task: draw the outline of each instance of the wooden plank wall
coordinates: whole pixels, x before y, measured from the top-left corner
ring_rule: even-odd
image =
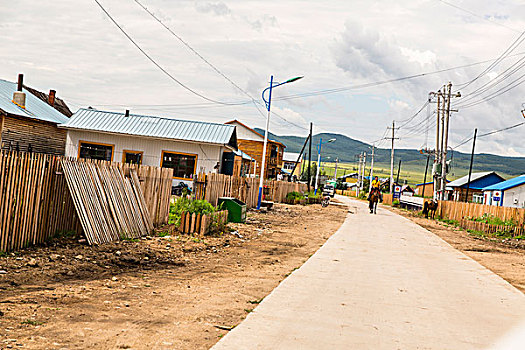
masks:
[[[502,207],[485,205],[474,203],[470,203],[451,201],[440,201],[437,213],[440,217],[459,221],[465,217],[481,217],[486,213],[495,217],[497,217],[505,221],[513,219],[521,227],[525,221],[525,209],[519,208]]]
[[[18,152],[0,151],[0,251],[11,251],[20,249],[28,246],[42,243],[60,231],[81,231],[81,227],[65,182],[64,177],[59,168],[60,157],[51,155]]]
[[[0,148],[4,150],[16,150],[17,146],[19,151],[28,152],[31,146],[32,152],[39,153],[52,154],[60,156],[64,155],[66,142],[67,130],[57,128],[56,124],[28,118],[9,115],[5,117],[4,124],[2,131],[2,142]]]
[[[247,204],[247,208],[253,208],[257,206],[259,187],[259,179],[253,178],[239,177],[213,173],[207,174],[202,173],[197,175],[194,187],[194,194],[196,199],[205,199],[216,207],[219,197],[234,197]],[[308,188],[306,184],[272,180],[265,180],[264,184],[265,190],[264,200],[284,203],[288,193],[293,191],[300,192],[306,192]]]

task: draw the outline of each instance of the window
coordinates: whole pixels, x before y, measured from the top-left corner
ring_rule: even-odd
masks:
[[[138,164],[138,165],[142,164],[143,152],[137,151],[135,151],[123,150],[123,163]]]
[[[196,169],[197,155],[192,154],[188,154],[169,152],[163,151],[162,156],[162,162],[160,166],[174,169],[173,177],[178,178],[192,178],[194,174]]]
[[[79,158],[112,161],[113,155],[113,151],[114,145],[95,143],[80,141]]]
[[[283,169],[288,170],[292,170],[294,168],[295,164],[295,162],[285,162],[283,166]]]

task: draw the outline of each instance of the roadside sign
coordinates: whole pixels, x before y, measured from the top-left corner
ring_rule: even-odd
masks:
[[[501,191],[494,191],[493,197],[493,201],[499,202],[501,199]]]
[[[394,187],[393,199],[398,199],[400,198],[401,190],[401,186],[397,185],[395,186]]]

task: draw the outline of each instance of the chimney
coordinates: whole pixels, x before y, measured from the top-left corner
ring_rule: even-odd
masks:
[[[13,94],[13,98],[12,102],[19,106],[20,107],[25,109],[26,96],[24,92],[22,92],[23,82],[23,74],[19,74],[18,77],[17,92],[16,90]]]
[[[23,82],[23,74],[19,74],[18,77],[17,91],[22,92]]]
[[[127,109],[125,112],[125,117],[129,117],[130,113],[129,109],[128,111]]]
[[[49,105],[54,107],[55,102],[56,92],[55,90],[50,90],[49,93],[48,97],[48,101]]]

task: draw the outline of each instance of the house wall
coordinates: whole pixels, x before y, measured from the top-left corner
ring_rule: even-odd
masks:
[[[59,155],[64,155],[66,143],[66,138],[67,134],[66,130],[57,128],[56,124],[48,122],[10,115],[4,116],[1,138],[2,142],[1,149],[9,149],[11,144],[12,149],[16,149],[17,145],[20,151],[29,151],[29,146],[31,146],[32,152]]]
[[[428,183],[430,184],[420,185],[416,186],[415,193],[418,195],[422,195],[423,193],[423,187],[424,189],[424,193],[425,197],[431,197],[433,196],[433,192],[434,184],[432,183]]]
[[[231,125],[235,125],[236,126],[237,138],[240,139],[248,140],[253,141],[264,141],[264,137],[253,131],[247,128],[243,125],[237,122],[232,122]]]
[[[162,155],[162,151],[169,151],[183,153],[193,154],[197,155],[196,172],[217,172],[214,168],[217,163],[221,160],[225,147],[217,145],[212,145],[201,143],[186,142],[131,136],[117,135],[87,131],[68,130],[67,137],[66,156],[77,158],[79,153],[79,141],[82,141],[114,145],[113,158],[113,162],[122,162],[123,158],[123,150],[139,151],[144,152],[142,165],[161,166]],[[173,182],[177,184],[181,181],[178,179]],[[186,182],[192,182],[188,178]]]
[[[282,166],[283,148],[280,144],[270,141],[268,141],[267,148],[266,157],[265,174],[268,176],[273,173],[276,174]],[[264,145],[263,141],[255,141],[242,139],[238,138],[238,148],[247,154],[251,157],[256,160],[257,163],[256,174],[260,176],[262,159],[262,156]],[[270,158],[270,153],[272,146],[278,147],[277,158]]]
[[[503,191],[503,206],[508,207],[521,208],[525,208],[525,184],[518,186]],[[517,200],[517,203],[514,201]]]

